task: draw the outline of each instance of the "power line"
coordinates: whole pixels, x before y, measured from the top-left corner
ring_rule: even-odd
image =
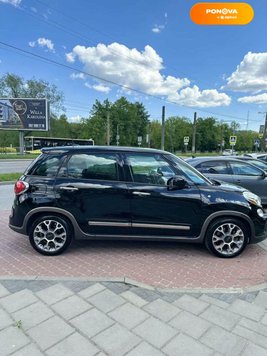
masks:
[[[90,40],[93,44],[94,42],[93,38],[86,37],[77,32],[70,30],[66,27],[57,23],[57,22],[46,19],[41,18],[40,16],[34,13],[33,13],[26,8],[24,7],[16,7],[20,10],[26,13],[37,20],[53,26],[68,34],[86,41]],[[141,61],[136,60],[126,54],[119,53],[113,49],[109,47],[109,51],[115,55],[117,57],[125,58],[132,63],[144,66],[150,68],[150,67],[149,63],[148,63]],[[154,60],[162,65],[162,61],[155,59]],[[65,15],[58,10],[55,9],[51,7],[51,8],[65,16]]]
[[[231,115],[214,113],[215,112],[210,111],[197,107],[193,108],[167,99],[151,94],[142,91],[122,84],[120,84],[111,80],[107,79],[101,77],[77,68],[70,66],[71,65],[61,63],[54,60],[20,48],[16,46],[0,41],[0,45],[5,47],[16,51],[23,55],[30,56],[38,60],[64,68],[70,70],[77,72],[104,82],[135,92],[142,95],[151,97],[158,100],[171,104],[181,107],[184,107],[188,109],[193,110],[198,109],[198,111],[218,116],[227,117],[234,119],[241,120],[247,120],[244,118],[236,117]]]

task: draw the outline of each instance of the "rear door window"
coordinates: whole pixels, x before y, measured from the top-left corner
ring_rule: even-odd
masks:
[[[68,161],[66,166],[60,170],[60,176],[65,176],[73,178],[85,179],[102,180],[108,180],[119,181],[119,168],[117,162],[117,157],[115,154],[95,153],[86,154],[82,153],[72,155]]]

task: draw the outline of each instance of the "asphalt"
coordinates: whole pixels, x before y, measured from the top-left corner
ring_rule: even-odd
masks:
[[[221,275],[232,269],[233,274],[240,283],[239,288],[230,285],[226,288],[204,288],[197,285],[198,280],[194,279],[194,286],[190,288],[166,288],[128,278],[107,277],[101,274],[101,270],[107,271],[112,264],[121,268],[120,261],[125,260],[124,272],[133,271],[138,267],[142,275],[156,280],[160,270],[173,272],[175,262],[172,258],[173,249],[159,246],[148,251],[142,246],[138,248],[138,259],[134,258],[126,259],[134,245],[121,245],[112,248],[111,245],[100,245],[101,249],[95,251],[95,259],[90,267],[94,273],[98,264],[99,268],[94,276],[88,274],[86,268],[84,277],[62,276],[62,270],[57,268],[63,258],[66,262],[65,271],[71,272],[75,261],[75,251],[65,255],[64,258],[45,257],[46,261],[40,256],[31,250],[27,240],[7,229],[6,217],[1,226],[2,233],[0,255],[0,260],[7,273],[0,275],[0,355],[35,356],[41,355],[110,356],[128,355],[135,356],[180,355],[184,356],[219,355],[266,356],[267,352],[267,249],[266,243],[250,248],[242,258],[226,261],[207,255],[201,248],[186,247],[178,258],[185,263],[202,261],[202,265],[210,270],[206,278],[207,282],[212,280],[215,271],[213,267],[220,261]],[[0,208],[2,216],[13,201],[12,185],[0,186]],[[242,273],[242,263],[246,264],[247,271],[254,273],[259,272],[260,284],[249,283]],[[90,262],[90,246],[80,254],[78,262],[81,272]],[[153,257],[157,261],[148,272],[146,263]],[[182,274],[177,274],[175,283],[180,283],[187,272],[185,268]],[[2,238],[6,233],[10,238],[10,243]],[[194,275],[194,270],[187,275],[187,279]],[[13,268],[18,275],[12,274]],[[53,270],[53,278],[49,272]],[[42,268],[47,263],[47,269]]]

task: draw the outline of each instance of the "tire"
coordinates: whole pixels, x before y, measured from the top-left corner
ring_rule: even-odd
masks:
[[[232,258],[237,256],[243,252],[247,245],[249,240],[249,231],[245,224],[239,220],[234,218],[224,218],[217,220],[210,225],[207,231],[205,240],[205,244],[208,250],[215,255],[222,258]]]
[[[42,216],[38,218],[33,222],[29,235],[29,239],[32,246],[35,250],[41,254],[50,256],[59,255],[68,248],[72,240],[72,229],[69,223],[64,218],[54,215],[48,215],[46,216]]]

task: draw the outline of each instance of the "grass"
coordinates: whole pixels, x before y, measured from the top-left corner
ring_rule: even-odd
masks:
[[[25,155],[17,154],[11,154],[5,153],[7,154],[0,154],[0,159],[10,159],[8,160],[13,159],[33,159],[37,157],[38,157],[39,154],[23,154]]]
[[[15,181],[23,174],[21,173],[4,173],[0,174],[0,182]]]

